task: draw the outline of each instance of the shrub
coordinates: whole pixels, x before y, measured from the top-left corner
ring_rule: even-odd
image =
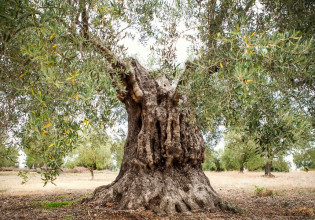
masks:
[[[255,185],[254,186],[255,188],[254,193],[256,196],[260,196],[263,191],[265,188],[263,187],[259,187]]]
[[[264,187],[261,187],[254,185],[255,189],[254,192],[255,196],[264,197],[270,196],[273,197],[274,195],[274,194],[273,190],[269,190]]]

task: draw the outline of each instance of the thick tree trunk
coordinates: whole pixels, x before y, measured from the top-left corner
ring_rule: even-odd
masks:
[[[221,164],[220,160],[216,160],[215,164],[216,168],[216,172],[221,172],[222,171],[221,168]]]
[[[211,186],[208,179],[202,171],[202,165],[205,156],[204,152],[205,148],[203,138],[199,129],[190,114],[189,110],[179,108],[178,104],[181,100],[165,77],[156,81],[150,77],[147,71],[135,60],[131,60],[129,74],[121,77],[123,84],[127,89],[118,91],[119,99],[125,104],[128,115],[128,136],[124,148],[124,155],[120,172],[115,181],[110,185],[98,187],[95,191],[91,201],[101,205],[108,203],[113,203],[116,209],[149,209],[160,214],[170,214],[195,210],[214,210],[218,208],[228,208],[229,206],[221,200]]]
[[[275,176],[271,174],[271,170],[272,162],[268,161],[265,166],[265,176],[268,177],[273,177]]]

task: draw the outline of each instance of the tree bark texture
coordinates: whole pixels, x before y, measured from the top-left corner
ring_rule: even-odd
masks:
[[[268,177],[273,177],[275,176],[271,174],[271,172],[272,162],[268,161],[265,166],[265,176]]]
[[[166,77],[156,80],[150,77],[148,71],[134,59],[130,61],[128,69],[129,73],[121,76],[122,85],[127,89],[118,90],[118,97],[125,105],[128,115],[128,134],[124,149],[124,155],[120,172],[115,181],[109,185],[99,187],[95,190],[91,201],[101,205],[108,203],[113,203],[115,208],[125,210],[148,209],[160,214],[166,214],[170,215],[174,213],[201,210],[209,210],[213,211],[219,208],[226,208],[228,204],[221,200],[211,186],[209,181],[202,170],[202,166],[205,156],[204,152],[205,148],[203,138],[197,124],[191,118],[189,110],[177,107],[181,99]]]

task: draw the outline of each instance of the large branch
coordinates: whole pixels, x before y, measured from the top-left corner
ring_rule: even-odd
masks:
[[[101,41],[98,36],[92,35],[89,31],[89,17],[85,1],[82,1],[82,4],[80,6],[82,24],[81,27],[81,32],[82,37],[86,40],[84,44],[92,46],[102,54],[106,60],[110,65],[107,69],[110,75],[113,85],[117,90],[117,94],[118,98],[122,101],[124,100],[127,94],[126,90],[128,87],[128,75],[131,75],[130,79],[134,90],[138,90],[136,84],[133,74],[130,74],[131,69],[130,64],[125,62],[117,57],[111,50],[106,47],[102,45]],[[139,94],[139,91],[134,93]],[[117,77],[118,79],[120,81],[117,81]]]
[[[87,42],[91,44],[96,48],[103,54],[105,58],[111,65],[113,69],[125,70],[126,72],[127,68],[127,64],[114,55],[112,51],[111,51],[107,48],[103,46],[102,47],[101,40],[96,36],[91,36],[90,32],[89,31],[89,19],[88,10],[87,12],[85,1],[83,1],[83,2],[80,7],[81,7],[82,12],[81,17],[82,21],[81,32],[82,36],[86,41]]]

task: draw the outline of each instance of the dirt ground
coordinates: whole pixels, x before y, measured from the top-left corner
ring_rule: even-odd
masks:
[[[238,213],[226,212],[219,211],[214,213],[191,213],[181,214],[174,216],[158,216],[151,212],[146,210],[124,211],[116,211],[111,203],[106,207],[94,206],[90,204],[81,204],[80,201],[84,198],[90,196],[97,186],[108,184],[114,180],[118,173],[109,171],[104,171],[95,173],[95,180],[91,181],[88,173],[67,173],[61,174],[55,182],[56,186],[51,184],[44,187],[39,174],[32,173],[29,180],[26,184],[21,185],[22,179],[17,176],[17,172],[0,172],[0,219],[83,219],[158,219],[162,220],[171,219],[274,219],[315,219],[314,213],[315,205],[315,171],[307,172],[274,173],[276,178],[268,178],[262,177],[263,173],[259,172],[246,172],[243,174],[236,172],[206,172],[213,187],[222,198],[232,203],[239,211]],[[51,207],[56,203],[58,207]]]

